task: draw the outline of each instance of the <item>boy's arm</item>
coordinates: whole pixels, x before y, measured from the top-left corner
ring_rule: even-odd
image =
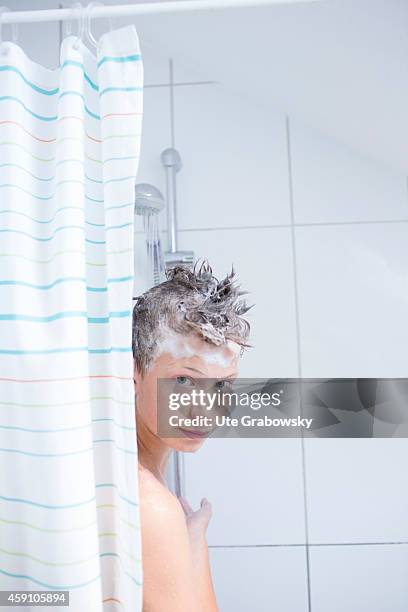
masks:
[[[202,499],[200,507],[197,511],[193,511],[190,505],[186,499],[181,496],[180,501],[186,516],[187,528],[189,537],[192,559],[193,572],[196,588],[201,606],[200,610],[204,612],[218,612],[218,608],[212,580],[210,565],[208,546],[206,538],[206,531],[212,512],[210,503],[206,499]]]
[[[146,482],[141,477],[140,482],[140,503],[142,546],[143,581],[143,612],[205,612],[199,603],[192,566],[192,558],[190,545],[184,513],[177,499],[162,487]]]

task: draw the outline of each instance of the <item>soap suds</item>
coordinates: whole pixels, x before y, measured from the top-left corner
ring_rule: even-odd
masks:
[[[200,358],[205,361],[208,365],[218,365],[222,367],[227,367],[231,365],[234,358],[240,353],[241,347],[236,343],[229,340],[225,343],[225,347],[217,346],[210,349],[197,350],[192,344],[192,341],[187,337],[185,338],[179,334],[166,330],[157,345],[157,355],[165,353],[169,353],[175,358],[187,358],[195,356]],[[229,348],[228,353],[224,348]],[[231,356],[231,350],[234,356]]]

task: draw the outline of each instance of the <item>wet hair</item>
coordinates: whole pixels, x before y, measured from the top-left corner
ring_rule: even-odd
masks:
[[[250,346],[247,342],[250,330],[250,323],[242,316],[251,308],[241,296],[247,293],[237,285],[233,266],[230,274],[220,281],[213,275],[212,269],[206,259],[201,264],[197,261],[192,270],[186,265],[177,265],[167,270],[165,281],[153,287],[137,298],[133,310],[132,349],[137,368],[143,376],[156,355],[159,343],[170,330],[187,336],[195,335],[214,345],[219,346],[230,340],[235,342],[241,346],[241,351]]]

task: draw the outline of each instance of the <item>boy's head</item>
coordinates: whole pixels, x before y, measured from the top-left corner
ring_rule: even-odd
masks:
[[[136,300],[133,312],[133,336],[134,376],[137,401],[138,426],[148,430],[149,435],[157,436],[157,378],[174,378],[179,392],[191,390],[196,380],[201,378],[231,380],[237,376],[239,355],[247,345],[250,328],[248,321],[241,316],[250,309],[235,282],[234,270],[220,282],[215,278],[208,263],[204,262],[192,270],[185,266],[176,266],[166,272],[166,281],[150,289]],[[191,432],[183,431],[180,438],[162,438],[165,444],[178,450],[191,451],[196,450],[204,440]]]

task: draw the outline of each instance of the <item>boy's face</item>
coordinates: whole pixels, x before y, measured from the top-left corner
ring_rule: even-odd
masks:
[[[238,364],[241,346],[230,340],[219,346],[206,342],[196,335],[185,336],[168,330],[165,340],[161,343],[157,356],[142,377],[135,366],[134,375],[136,399],[136,409],[139,432],[142,428],[155,438],[159,438],[167,446],[178,451],[193,452],[199,449],[204,442],[209,432],[202,428],[202,436],[197,435],[197,427],[191,427],[191,431],[185,428],[177,433],[178,437],[160,437],[157,433],[157,379],[174,379],[174,390],[179,393],[190,392],[195,386],[200,387],[200,379],[215,379],[222,386],[222,380],[227,385],[238,376]],[[191,407],[189,416],[193,417],[199,414],[205,414],[205,410],[201,406],[195,409]]]

